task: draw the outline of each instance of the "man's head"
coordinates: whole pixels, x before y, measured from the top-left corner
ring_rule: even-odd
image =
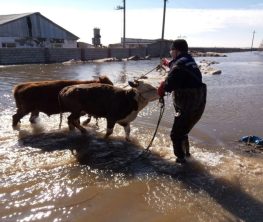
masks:
[[[188,45],[186,40],[182,39],[177,39],[174,41],[173,42],[171,46],[171,56],[174,58],[178,56],[179,54],[183,53],[187,53],[188,51]]]

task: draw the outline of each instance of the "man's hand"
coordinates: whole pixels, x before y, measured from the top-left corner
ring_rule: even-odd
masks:
[[[165,83],[166,82],[162,81],[159,86],[157,90],[157,92],[160,97],[164,97],[165,96],[165,92],[164,87]]]
[[[161,64],[168,67],[170,62],[167,58],[162,58],[161,60]]]
[[[164,58],[163,57],[160,61],[160,64],[156,66],[156,71],[165,70],[166,70],[165,67],[168,67],[170,62],[168,59]]]

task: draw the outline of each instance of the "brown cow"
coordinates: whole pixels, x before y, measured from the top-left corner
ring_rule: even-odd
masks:
[[[59,93],[60,102],[63,110],[64,109],[72,113],[68,118],[69,129],[74,129],[76,126],[82,133],[86,133],[86,129],[79,125],[79,118],[82,111],[83,111],[93,116],[106,118],[107,122],[107,132],[105,136],[107,137],[112,134],[115,123],[117,123],[123,126],[126,134],[126,140],[129,140],[130,128],[130,122],[134,120],[141,109],[142,110],[149,102],[159,98],[156,88],[149,84],[141,81],[137,81],[134,83],[130,82],[130,85],[134,88],[130,89],[117,88],[111,85],[92,83],[94,84],[85,84],[66,87]]]
[[[32,82],[22,83],[14,87],[14,96],[16,103],[17,109],[16,114],[13,115],[13,126],[15,127],[22,118],[29,113],[31,113],[30,119],[29,119],[31,123],[35,123],[35,119],[39,116],[39,112],[43,112],[49,116],[53,114],[57,114],[61,112],[59,103],[58,98],[59,92],[65,87],[77,84],[82,84],[101,83],[113,85],[113,84],[109,78],[105,76],[100,76],[98,80],[81,81],[75,80],[62,80],[46,81]]]

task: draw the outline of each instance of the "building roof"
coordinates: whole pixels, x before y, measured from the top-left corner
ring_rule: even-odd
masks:
[[[36,13],[24,13],[22,14],[14,14],[4,15],[0,15],[0,25],[2,25],[13,21],[29,15],[34,14]]]
[[[55,23],[38,12],[32,12],[34,13],[30,13],[14,14],[4,15],[0,15],[0,26],[4,24],[9,23],[22,18],[28,16],[35,14],[36,14],[43,17],[44,18],[50,22],[54,25],[60,28],[61,29],[62,29],[72,35],[75,39],[79,39],[79,37],[70,32],[62,27]]]

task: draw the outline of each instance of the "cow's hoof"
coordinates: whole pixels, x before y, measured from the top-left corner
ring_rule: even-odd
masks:
[[[102,138],[106,139],[110,139],[109,138],[110,135],[106,135]]]
[[[17,125],[12,125],[13,130],[19,130],[20,129],[20,125],[15,124]]]
[[[126,137],[125,139],[127,142],[131,142],[131,139]]]
[[[73,124],[69,124],[71,125],[68,125],[69,131],[71,131],[75,130],[75,126]]]
[[[184,155],[189,158],[190,156],[191,158],[191,154],[188,152]]]
[[[177,158],[176,161],[176,163],[183,164],[187,163],[186,162],[185,158]]]
[[[80,129],[80,130],[82,134],[86,134],[87,132],[87,130],[83,128],[84,129]]]
[[[13,120],[12,125],[13,129],[15,126],[16,128],[19,122],[20,124],[20,121],[17,121]]]
[[[36,124],[37,122],[37,118],[33,117],[35,118],[30,118],[29,120],[31,124]]]

